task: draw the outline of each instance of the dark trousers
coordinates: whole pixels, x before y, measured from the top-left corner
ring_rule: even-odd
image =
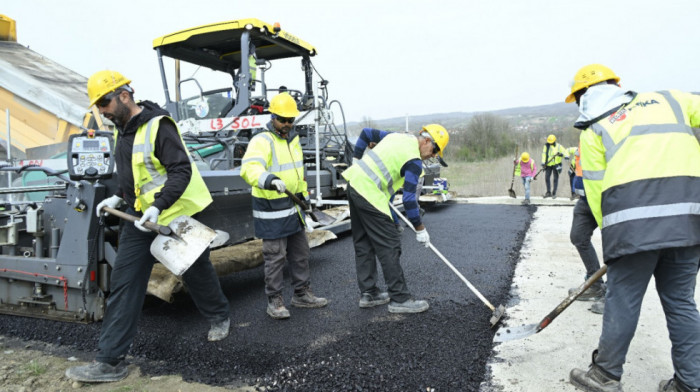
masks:
[[[675,374],[683,383],[692,388],[700,388],[700,315],[694,298],[700,261],[700,246],[672,248],[649,251],[623,256],[608,262],[608,283],[602,329],[598,347],[597,364],[613,376],[620,377],[623,373],[623,368],[630,343],[635,333],[640,314],[642,301],[650,280],[654,276],[657,291],[662,305],[672,346],[671,356]],[[658,337],[651,336],[646,338],[654,339]]]
[[[545,169],[545,176],[546,192],[549,193],[556,194],[558,183],[559,172],[556,169],[557,165],[553,166],[547,166]],[[553,178],[554,176],[553,183],[553,189],[550,185],[550,178],[553,174]]]
[[[595,250],[591,240],[594,231],[597,227],[597,223],[585,197],[579,199],[576,204],[573,211],[573,218],[570,233],[570,241],[576,248],[581,258],[586,269],[586,279],[593,275],[601,266]],[[602,282],[601,278],[598,282]]]
[[[377,294],[380,290],[376,286],[378,274],[377,267],[377,260],[379,260],[390,297],[393,301],[401,303],[407,301],[411,296],[405,281],[403,270],[400,264],[401,248],[401,234],[391,218],[374,207],[348,184],[349,207],[351,218],[351,226],[355,252],[356,269],[359,289],[361,293]]]
[[[574,180],[576,176],[575,171],[569,169],[568,173],[570,182],[569,180],[569,182],[572,196],[573,195],[575,194],[574,181]]]
[[[150,252],[150,245],[156,237],[156,233],[146,233],[139,230],[131,222],[126,222],[121,230],[118,250],[110,282],[112,291],[107,299],[107,305],[98,346],[99,352],[96,359],[100,362],[115,363],[125,357],[136,334],[138,322],[144,302],[147,286],[155,259]],[[229,318],[230,312],[228,300],[223,293],[216,273],[209,259],[208,247],[183,276],[183,280],[196,306],[210,323],[217,323]],[[132,209],[126,212],[135,215]]]
[[[278,239],[263,239],[263,252],[265,279],[265,292],[268,297],[279,295],[282,293],[283,285],[283,268],[286,260],[289,262],[289,270],[291,275],[294,291],[298,293],[302,291],[310,285],[309,259],[310,251],[305,229],[300,231],[287,237]]]

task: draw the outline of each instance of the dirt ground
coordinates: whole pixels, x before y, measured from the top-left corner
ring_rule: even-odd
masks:
[[[16,339],[0,336],[0,392],[60,392],[80,390],[85,391],[108,392],[198,392],[232,391],[243,392],[256,391],[254,387],[242,387],[235,389],[208,386],[204,384],[184,382],[181,376],[175,375],[153,377],[141,374],[139,367],[135,364],[129,365],[130,373],[127,378],[119,382],[98,384],[87,384],[73,381],[65,377],[65,371],[68,367],[85,364],[87,361],[77,358],[66,350],[41,342],[24,342]]]

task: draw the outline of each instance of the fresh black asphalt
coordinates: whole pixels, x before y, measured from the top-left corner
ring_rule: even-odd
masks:
[[[130,359],[149,375],[181,374],[185,380],[223,386],[255,385],[262,391],[477,391],[486,374],[486,363],[491,352],[494,329],[490,329],[491,310],[430,250],[419,245],[410,229],[403,232],[402,266],[410,289],[416,298],[429,300],[430,309],[424,313],[397,316],[388,313],[386,305],[364,310],[358,307],[359,293],[356,285],[352,239],[348,234],[312,250],[311,260],[312,288],[316,294],[330,299],[329,305],[322,309],[300,309],[289,307],[292,316],[289,320],[275,321],[266,315],[262,267],[224,277],[220,281],[232,308],[232,328],[230,337],[219,343],[206,342],[207,323],[199,314],[187,294],[178,294],[172,305],[150,297],[146,301]],[[448,204],[428,208],[424,220],[434,246],[495,306],[508,303],[512,277],[522,243],[535,207],[499,205]],[[101,323],[84,325],[12,316],[0,315],[0,336],[50,343],[87,360],[94,357]],[[288,304],[291,293],[287,276],[285,296]]]

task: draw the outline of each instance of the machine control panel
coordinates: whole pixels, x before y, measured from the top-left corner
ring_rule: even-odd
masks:
[[[70,179],[77,180],[85,179],[89,180],[104,179],[111,177],[114,169],[113,144],[112,136],[109,132],[87,131],[81,134],[71,135],[69,139],[68,164]]]

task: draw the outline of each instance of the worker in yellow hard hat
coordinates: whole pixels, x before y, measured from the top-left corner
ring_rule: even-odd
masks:
[[[545,173],[546,192],[543,197],[546,198],[550,197],[555,198],[558,186],[559,175],[562,170],[562,158],[564,155],[565,151],[564,147],[557,143],[557,137],[553,134],[549,134],[542,151],[542,160]],[[549,180],[553,175],[553,183]]]
[[[295,100],[289,93],[285,92],[272,97],[269,107],[271,120],[266,127],[266,131],[255,135],[250,141],[242,161],[241,176],[252,188],[252,205],[256,238],[262,238],[265,279],[265,292],[268,298],[266,313],[274,319],[285,319],[291,316],[285,305],[282,293],[284,264],[288,261],[294,292],[290,302],[292,306],[303,308],[319,308],[327,305],[327,299],[315,295],[311,290],[309,260],[310,252],[306,232],[311,229],[311,222],[306,219],[305,212],[298,207],[287,194],[287,191],[301,199],[309,200],[304,168],[304,157],[298,134],[294,130],[295,119],[300,113]]]
[[[106,70],[95,73],[88,79],[87,90],[91,106],[95,105],[101,114],[115,124],[115,161],[118,174],[118,188],[114,194],[98,203],[95,209],[98,216],[103,214],[104,207],[117,208],[125,204],[127,213],[140,218],[133,224],[124,224],[120,230],[119,245],[110,278],[110,290],[98,345],[96,361],[89,365],[72,367],[66,370],[66,377],[83,382],[114,382],[127,377],[128,371],[125,358],[134,339],[149,279],[155,260],[150,251],[150,247],[156,234],[143,226],[148,221],[167,226],[175,218],[182,215],[192,216],[205,209],[212,201],[210,193],[190,156],[176,124],[167,112],[151,101],[134,102],[134,90],[128,85],[131,81],[118,72]],[[218,341],[228,336],[230,325],[230,312],[228,300],[224,295],[217,275],[209,259],[208,247],[182,276],[194,303],[210,324],[207,340]]]
[[[439,124],[424,125],[416,135],[389,132],[364,128],[354,152],[354,164],[341,174],[347,180],[352,232],[355,251],[357,279],[360,292],[359,308],[368,308],[389,303],[388,311],[394,313],[414,313],[426,311],[430,305],[426,301],[413,299],[405,281],[400,261],[401,247],[401,234],[393,218],[390,200],[399,189],[403,189],[403,204],[408,218],[415,228],[417,241],[427,247],[430,243],[428,232],[422,222],[418,204],[419,190],[417,185],[423,170],[423,160],[435,157],[442,158],[449,139],[448,131]],[[378,289],[377,258],[381,265],[388,292]]]
[[[700,391],[700,316],[695,297],[700,258],[700,145],[692,129],[700,127],[700,96],[675,90],[640,93],[622,89],[619,84],[620,78],[609,68],[600,64],[590,64],[576,72],[567,101],[578,103],[580,115],[573,127],[581,130],[579,154],[586,200],[601,232],[604,262],[607,266],[607,287],[601,335],[588,370],[574,369],[570,372],[571,384],[588,391],[619,391],[627,352],[637,329],[642,304],[649,282],[653,278],[665,315],[671,346],[670,352],[675,374],[672,379],[661,381],[658,391]]]
[[[525,205],[530,205],[530,194],[531,182],[537,171],[535,160],[530,157],[530,154],[527,152],[522,152],[520,159],[516,163],[514,175],[521,177],[525,192],[525,198],[522,204]]]

